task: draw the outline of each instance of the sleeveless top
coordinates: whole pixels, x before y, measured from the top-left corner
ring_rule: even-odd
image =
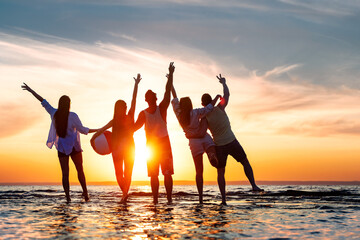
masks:
[[[218,107],[215,107],[212,112],[208,113],[206,116],[207,122],[208,120],[208,126],[211,133],[214,141],[217,146],[222,146],[227,144],[230,143],[236,139],[236,138],[233,132],[232,133],[230,122],[226,113]]]
[[[147,140],[155,138],[162,138],[168,136],[167,126],[166,123],[162,117],[160,111],[159,107],[157,105],[156,111],[152,114],[144,110],[145,116],[145,131],[147,139]]]

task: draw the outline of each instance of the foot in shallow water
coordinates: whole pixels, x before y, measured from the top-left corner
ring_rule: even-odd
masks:
[[[83,196],[85,201],[88,202],[89,201],[89,197],[88,193],[83,193],[82,196]]]
[[[71,202],[71,200],[70,196],[66,196],[66,202],[69,203]]]
[[[222,201],[220,205],[224,206],[228,206],[227,205],[226,201]]]
[[[257,192],[261,192],[265,190],[263,189],[262,189],[257,186],[256,186],[254,187],[253,187],[252,191]]]
[[[120,203],[126,203],[128,199],[129,196],[128,195],[124,195],[121,200]]]

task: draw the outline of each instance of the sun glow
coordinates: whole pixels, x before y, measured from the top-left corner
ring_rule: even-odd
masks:
[[[133,171],[133,179],[136,180],[145,180],[147,175],[147,161],[151,155],[152,154],[150,149],[146,146],[146,138],[145,134],[143,130],[140,130],[134,134],[135,146],[135,161]]]

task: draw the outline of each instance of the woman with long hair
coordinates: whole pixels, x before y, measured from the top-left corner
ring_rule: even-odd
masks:
[[[126,102],[122,100],[119,100],[115,103],[113,119],[107,124],[96,132],[93,136],[91,140],[91,144],[94,145],[95,138],[102,134],[106,130],[112,126],[111,146],[113,160],[117,182],[123,194],[121,202],[127,202],[128,194],[131,183],[132,172],[134,163],[135,155],[135,147],[133,135],[134,131],[133,127],[134,123],[134,116],[135,110],[138,85],[141,79],[141,75],[139,73],[136,78],[134,77],[135,82],[132,99],[131,106],[127,114],[126,112],[127,108]]]
[[[65,193],[67,202],[71,201],[70,195],[69,176],[69,158],[70,156],[75,165],[78,175],[78,179],[81,185],[83,191],[82,195],[87,202],[89,199],[83,165],[82,151],[80,141],[80,133],[87,134],[95,131],[98,129],[90,129],[83,126],[77,114],[73,112],[70,112],[71,99],[65,95],[59,98],[58,109],[53,108],[50,104],[27,85],[25,83],[21,86],[22,89],[30,92],[35,98],[39,100],[45,109],[50,114],[51,122],[52,120],[46,145],[51,149],[54,144],[58,152],[58,156],[62,172],[62,183]]]
[[[178,100],[176,92],[173,85],[172,92],[173,98],[172,103],[175,114],[186,136],[189,140],[189,144],[192,156],[194,161],[196,172],[196,180],[197,188],[199,195],[199,203],[202,204],[203,202],[203,153],[206,152],[208,156],[211,165],[215,167],[217,166],[217,159],[215,147],[215,144],[210,136],[207,132],[207,124],[206,119],[203,119],[213,108],[220,96],[221,95],[217,95],[213,101],[205,107],[201,108],[194,109],[190,97],[184,97]]]

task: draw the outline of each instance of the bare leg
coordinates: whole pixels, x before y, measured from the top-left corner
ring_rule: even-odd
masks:
[[[70,202],[71,200],[69,190],[70,192],[69,181],[69,156],[64,156],[66,157],[59,157],[59,161],[61,166],[62,174],[62,183],[64,191],[66,196],[67,202]]]
[[[226,189],[225,174],[225,168],[219,168],[217,169],[218,175],[217,180],[222,199],[222,203],[220,204],[226,205],[226,194],[225,187]]]
[[[196,170],[196,180],[197,188],[199,195],[199,203],[202,204],[203,202],[203,159],[202,154],[200,154],[195,157],[194,158],[194,162]]]
[[[264,190],[260,188],[256,185],[254,177],[252,168],[247,158],[246,160],[241,162],[244,168],[244,171],[248,179],[252,186],[252,190],[255,191],[262,191]]]
[[[172,203],[172,196],[173,182],[172,175],[164,175],[164,183],[166,191],[168,203]]]
[[[125,188],[123,172],[123,154],[117,151],[114,151],[112,154],[115,171],[115,175],[116,175],[117,182],[120,188],[123,193],[125,192]]]
[[[128,197],[128,193],[130,188],[132,175],[133,168],[134,162],[134,148],[133,148],[131,149],[130,149],[128,154],[125,156],[124,163],[124,183],[125,181],[124,191],[123,202],[126,202]]]
[[[151,179],[151,187],[153,196],[153,200],[154,204],[157,204],[158,202],[158,197],[159,185],[159,181],[158,176],[152,176]]]
[[[72,161],[74,162],[77,172],[78,179],[81,185],[83,192],[83,194],[85,201],[89,201],[89,199],[86,182],[85,175],[83,169],[83,164],[82,153],[80,152],[74,155],[71,155]]]
[[[206,151],[210,164],[214,167],[217,167],[218,163],[218,159],[216,154],[216,150],[215,146],[210,146],[212,147],[209,147]]]

